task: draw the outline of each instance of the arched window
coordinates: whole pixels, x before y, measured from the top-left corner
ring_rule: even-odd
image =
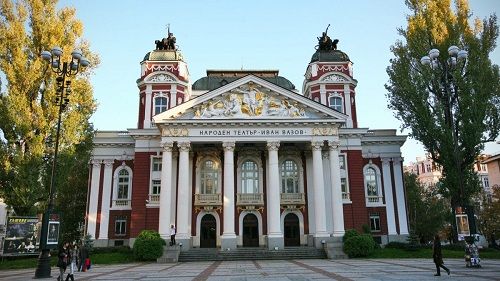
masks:
[[[291,160],[286,160],[282,163],[281,168],[281,187],[282,193],[299,193],[299,175],[298,166],[295,161]]]
[[[257,164],[254,161],[248,160],[242,164],[241,171],[241,189],[242,193],[258,193],[259,191],[259,173]]]
[[[343,112],[343,107],[342,98],[338,96],[332,96],[330,97],[329,98],[329,107],[336,110],[340,112]]]
[[[374,203],[375,202],[379,202],[379,189],[377,176],[377,172],[373,167],[369,167],[365,169],[364,173],[365,181],[366,193],[368,200],[368,202]]]
[[[201,171],[201,188],[200,193],[203,194],[214,194],[218,193],[218,174],[217,163],[211,160],[207,160],[202,164]]]
[[[155,97],[154,103],[155,105],[155,115],[156,115],[167,110],[168,104],[168,99],[167,97],[159,96],[160,97]]]
[[[129,199],[129,194],[130,176],[129,172],[125,169],[123,169],[119,171],[118,175],[117,196],[116,198],[119,200]]]

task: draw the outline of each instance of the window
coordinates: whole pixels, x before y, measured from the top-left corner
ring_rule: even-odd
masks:
[[[339,155],[339,165],[341,170],[346,170],[345,159],[345,155]]]
[[[372,232],[379,232],[381,231],[380,224],[380,215],[378,214],[370,214],[370,228]]]
[[[118,236],[122,236],[126,235],[126,234],[127,216],[117,216],[115,219],[115,235]]]
[[[218,174],[217,163],[211,160],[206,160],[203,164],[201,168],[201,194],[215,194],[219,191],[217,191],[218,183]]]
[[[152,171],[161,171],[162,167],[162,158],[158,157],[153,157],[152,160]]]
[[[117,199],[128,199],[130,177],[129,172],[125,169],[123,169],[119,171],[118,176],[118,178]]]
[[[489,188],[489,181],[488,177],[483,177],[483,186],[485,189]]]
[[[486,171],[487,169],[486,164],[480,164],[480,167],[481,171]]]
[[[347,179],[345,178],[341,178],[341,185],[342,195],[342,199],[344,199],[348,200],[350,198],[349,193],[347,186]]]
[[[250,161],[246,161],[242,164],[241,171],[241,187],[242,193],[258,193],[259,189],[259,173],[257,164],[255,162],[248,160]]]
[[[155,105],[155,115],[156,115],[167,110],[168,103],[168,99],[167,97],[163,97],[159,96],[161,97],[156,97],[154,101]]]
[[[371,167],[370,167],[366,169],[365,174],[365,181],[367,193],[368,198],[369,197],[378,197],[378,193],[377,178],[375,169]]]
[[[429,163],[427,163],[426,166],[426,172],[430,172],[433,170],[431,168],[431,164]]]
[[[329,99],[329,107],[336,110],[340,112],[343,112],[343,107],[342,98],[337,96],[331,96]]]
[[[161,188],[161,180],[152,180],[152,184],[151,193],[152,195],[156,195],[160,194]]]
[[[281,168],[281,185],[282,193],[299,193],[299,186],[298,181],[299,177],[299,173],[297,164],[292,160],[286,160],[282,163]]]

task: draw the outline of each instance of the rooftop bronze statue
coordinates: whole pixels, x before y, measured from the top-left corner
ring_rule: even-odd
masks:
[[[318,41],[318,45],[316,46],[317,50],[322,51],[326,51],[337,50],[337,45],[339,41],[338,39],[334,39],[333,42],[331,39],[327,34],[330,23],[327,27],[325,32],[323,32],[321,37],[317,37]]]

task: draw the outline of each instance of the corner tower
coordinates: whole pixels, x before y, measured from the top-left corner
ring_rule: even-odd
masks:
[[[338,38],[332,41],[325,31],[322,36],[318,38],[317,50],[313,55],[305,73],[305,78],[302,91],[304,96],[345,114],[349,117],[345,125],[347,128],[357,128],[357,122],[355,100],[355,89],[357,82],[353,77],[353,64],[350,60],[347,54],[337,49]]]
[[[145,129],[155,127],[152,121],[153,116],[169,109],[190,99],[189,73],[187,65],[184,61],[182,54],[175,43],[175,38],[171,32],[168,37],[155,41],[156,49],[147,53],[141,63],[141,73],[140,78],[136,81],[139,89],[139,106],[138,129]]]

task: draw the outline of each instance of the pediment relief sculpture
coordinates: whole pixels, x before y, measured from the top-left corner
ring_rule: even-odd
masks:
[[[271,118],[276,117],[299,118],[307,118],[305,108],[296,101],[291,100],[280,97],[277,94],[267,93],[255,86],[250,84],[246,84],[232,90],[201,105],[195,107],[194,119],[205,119],[244,118],[254,117]]]

